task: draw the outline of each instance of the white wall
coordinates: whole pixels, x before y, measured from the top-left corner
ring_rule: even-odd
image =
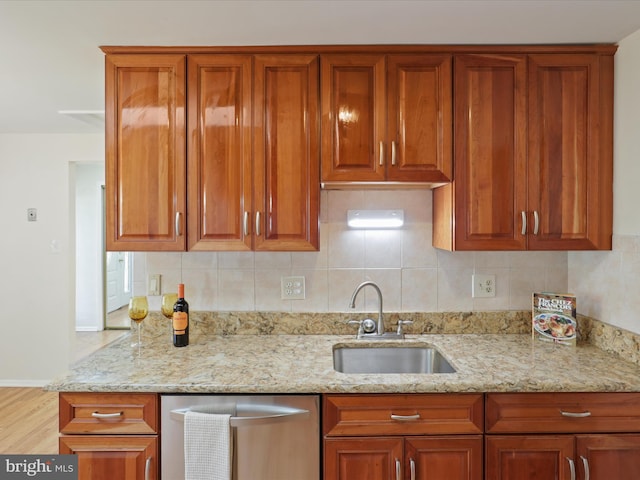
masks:
[[[633,332],[640,334],[640,215],[638,208],[640,199],[640,30],[621,41],[615,57],[614,147],[614,225],[613,250],[609,252],[574,252],[569,254],[569,289],[578,296],[578,308],[579,312]]]
[[[0,353],[0,385],[38,385],[63,372],[69,364],[74,326],[74,247],[72,208],[74,193],[71,188],[69,161],[95,161],[104,157],[103,135],[22,135],[0,134],[0,201],[5,229],[0,238],[0,287],[3,305],[0,326],[4,339]],[[27,222],[27,208],[38,208],[38,221]]]
[[[76,231],[75,235],[76,253],[76,331],[94,331],[103,330],[104,326],[103,281],[103,244],[102,235],[103,211],[101,195],[101,187],[104,183],[104,162],[87,164],[83,163],[75,163],[70,166],[75,168],[75,217]]]

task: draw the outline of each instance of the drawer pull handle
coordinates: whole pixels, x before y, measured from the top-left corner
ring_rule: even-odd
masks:
[[[248,236],[249,222],[249,212],[247,211],[245,211],[243,215],[243,234],[245,237]]]
[[[581,458],[583,463],[585,474],[585,480],[590,480],[590,475],[588,459],[583,456],[579,457]]]
[[[574,462],[571,458],[567,457],[566,458],[566,459],[569,463],[571,476],[571,480],[576,480],[575,466]]]
[[[391,414],[391,418],[392,420],[401,421],[410,421],[419,420],[420,418],[420,414],[418,413],[419,414],[409,415],[399,415]]]
[[[175,228],[176,236],[180,236],[182,235],[181,228],[181,212],[176,212],[175,219]]]
[[[527,226],[527,220],[526,213],[523,211],[521,211],[522,226],[521,230],[521,234],[524,235],[526,234]]]
[[[416,480],[416,466],[415,462],[413,458],[411,458],[410,461],[410,480]]]
[[[587,411],[583,412],[568,412],[561,410],[560,411],[561,415],[565,417],[576,418],[583,418],[591,416],[591,412]]]
[[[145,475],[144,479],[147,480],[151,480],[151,467],[152,457],[147,457],[145,467]]]
[[[399,459],[397,459],[395,460],[396,472],[396,480],[402,480],[401,464]]]
[[[124,413],[123,411],[111,413],[100,413],[96,411],[97,412],[92,412],[91,416],[94,418],[112,418],[121,417]]]

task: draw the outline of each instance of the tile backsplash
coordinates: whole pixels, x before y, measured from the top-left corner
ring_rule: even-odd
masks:
[[[531,303],[531,292],[540,290],[566,291],[568,282],[568,252],[446,252],[432,247],[432,192],[428,190],[326,190],[321,192],[320,250],[316,252],[195,252],[177,253],[151,252],[134,254],[134,294],[146,294],[148,274],[162,274],[162,291],[174,291],[181,279],[185,285],[185,294],[192,310],[217,311],[348,312],[348,302],[355,287],[364,280],[373,280],[381,287],[385,312],[432,312],[510,310],[529,310]],[[363,231],[349,229],[346,224],[347,209],[404,209],[405,226],[398,230]],[[492,298],[471,298],[472,273],[496,274],[496,296]],[[305,300],[282,300],[280,293],[281,276],[305,276],[306,296]],[[373,289],[364,289],[358,298],[357,309],[371,311],[377,309],[377,298]],[[159,309],[160,297],[149,297],[151,309]]]

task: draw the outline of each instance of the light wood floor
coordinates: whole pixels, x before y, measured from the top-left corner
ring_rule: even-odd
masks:
[[[58,453],[58,394],[54,392],[47,392],[39,388],[6,387],[0,389],[0,454],[53,454]],[[76,332],[75,360],[80,359],[106,344],[124,335],[127,331],[117,330],[109,330],[101,332]]]

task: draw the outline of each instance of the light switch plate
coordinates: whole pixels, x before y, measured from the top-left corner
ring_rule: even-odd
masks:
[[[149,274],[148,293],[149,296],[156,296],[160,295],[161,289],[161,274]]]

